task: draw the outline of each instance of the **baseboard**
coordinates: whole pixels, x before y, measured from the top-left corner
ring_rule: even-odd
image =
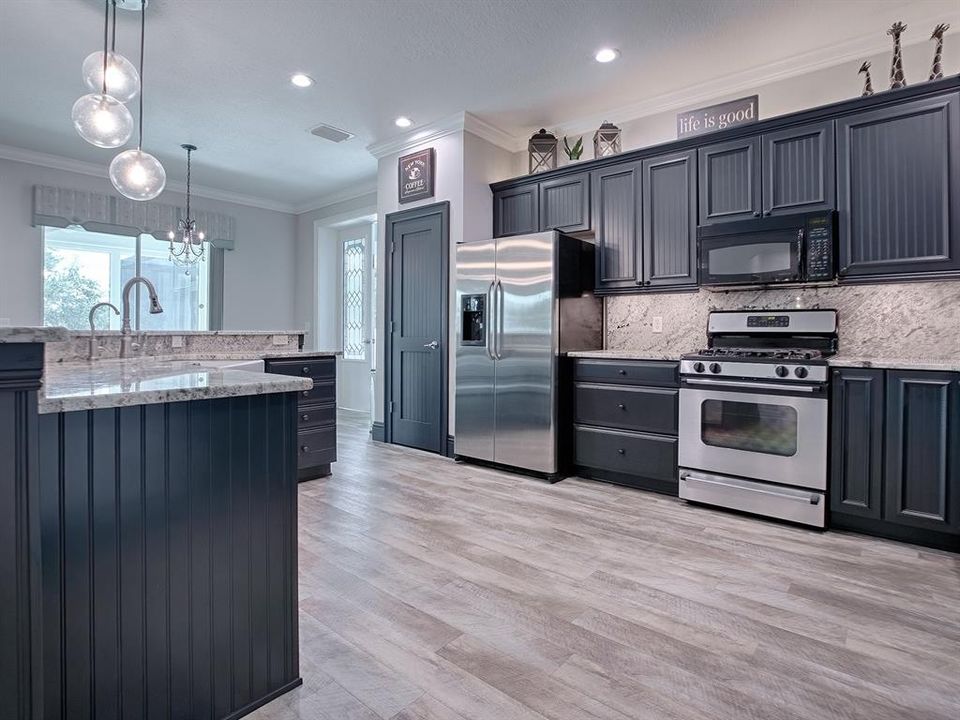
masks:
[[[960,554],[960,536],[918,528],[914,528],[862,517],[835,512],[831,512],[828,521],[828,529],[835,530],[843,530],[945,550]]]
[[[303,679],[299,677],[294,680],[269,693],[265,696],[255,701],[224,717],[223,720],[236,720],[251,713],[270,702],[293,689],[303,684]]]
[[[445,453],[446,457],[450,458],[454,457],[454,453],[455,443],[453,435],[448,435],[447,438]]]
[[[385,427],[383,422],[374,421],[371,426],[371,434],[372,440],[379,442],[385,442]]]

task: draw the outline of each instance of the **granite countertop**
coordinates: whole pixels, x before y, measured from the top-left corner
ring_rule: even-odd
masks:
[[[308,390],[313,386],[312,380],[306,378],[226,368],[204,367],[196,361],[159,361],[154,358],[135,359],[47,365],[38,399],[40,414],[151,404]]]
[[[273,359],[304,359],[341,356],[343,351],[322,351],[275,348],[258,350],[248,350],[233,352],[220,351],[198,352],[149,356],[127,359],[129,363],[139,362],[143,363],[152,362],[160,363],[210,361]],[[56,360],[47,362],[47,368],[90,366],[89,361]],[[100,357],[92,364],[116,363],[121,361],[114,357]]]
[[[571,351],[566,353],[567,357],[578,358],[606,359],[615,360],[640,360],[663,361],[679,361],[681,352],[666,352],[647,350],[607,349],[605,350]]]
[[[0,344],[17,343],[42,343],[67,341],[71,338],[72,332],[62,327],[16,326],[0,326]]]
[[[950,359],[898,358],[889,358],[885,357],[871,358],[846,355],[840,353],[828,359],[828,365],[836,367],[852,367],[888,369],[926,370],[960,372],[960,356]]]

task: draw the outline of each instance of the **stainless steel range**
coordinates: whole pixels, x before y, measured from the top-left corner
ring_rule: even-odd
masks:
[[[821,527],[825,526],[828,446],[828,369],[825,358],[837,351],[837,315],[835,310],[786,310],[754,312],[712,312],[708,324],[708,348],[681,359],[679,454],[681,498]]]

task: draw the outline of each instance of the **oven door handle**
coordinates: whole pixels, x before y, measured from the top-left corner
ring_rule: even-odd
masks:
[[[812,393],[816,392],[819,388],[807,385],[779,384],[755,382],[741,382],[725,380],[700,379],[690,378],[683,378],[683,382],[690,385],[696,385],[714,387],[720,387],[763,390],[764,389]]]
[[[780,499],[789,500],[800,502],[805,504],[818,505],[820,501],[821,497],[818,493],[812,492],[807,496],[803,496],[778,492],[764,488],[733,485],[719,480],[707,478],[689,473],[682,473],[679,478],[684,481],[691,480],[698,482],[741,491],[746,491],[766,495],[774,496]]]

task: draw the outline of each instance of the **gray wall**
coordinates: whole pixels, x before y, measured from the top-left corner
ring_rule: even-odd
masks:
[[[297,329],[294,310],[296,257],[295,250],[297,219],[295,215],[213,200],[194,198],[196,207],[232,215],[236,220],[236,250],[225,254],[224,329],[241,330]],[[8,321],[12,324],[36,325],[42,323],[42,255],[41,228],[32,227],[33,185],[38,184],[114,193],[109,179],[0,159],[0,322]],[[183,201],[180,193],[166,192],[159,197],[160,202],[177,203]]]

